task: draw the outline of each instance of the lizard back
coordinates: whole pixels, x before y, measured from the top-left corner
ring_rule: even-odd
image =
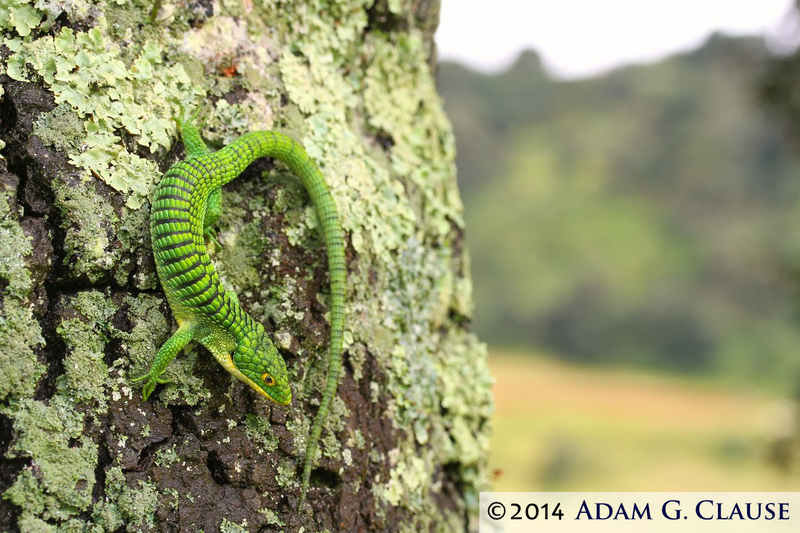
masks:
[[[159,184],[153,199],[151,219],[151,236],[158,274],[167,297],[179,323],[192,317],[202,319],[236,335],[242,322],[246,322],[248,318],[241,308],[227,293],[208,254],[203,234],[203,227],[208,195],[211,191],[209,175],[213,162],[209,156],[178,162],[168,170]]]

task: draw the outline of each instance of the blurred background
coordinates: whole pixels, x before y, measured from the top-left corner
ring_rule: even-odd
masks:
[[[475,329],[489,345],[496,403],[491,465],[495,490],[624,491],[800,491],[800,423],[800,234],[800,15],[792,0],[590,1],[443,0],[437,43],[439,52],[438,85],[457,136],[459,185],[465,207],[475,298]]]

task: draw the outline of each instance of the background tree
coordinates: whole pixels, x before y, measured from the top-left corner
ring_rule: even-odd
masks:
[[[591,78],[565,81],[551,78],[534,51],[524,52],[507,71],[486,75],[446,61],[439,66],[438,84],[458,139],[459,181],[466,210],[469,244],[474,253],[475,330],[494,347],[543,352],[575,362],[649,368],[725,378],[787,389],[800,370],[796,347],[800,341],[793,271],[800,265],[795,231],[800,169],[798,154],[755,96],[772,56],[760,38],[716,35],[697,48],[649,64],[625,66]]]
[[[485,349],[469,330],[471,294],[454,166],[454,141],[432,79],[432,36],[438,17],[437,1],[179,1],[163,5],[154,24],[149,19],[150,2],[0,0],[1,160],[0,165],[0,465],[0,529],[30,531],[203,530],[207,531],[463,529],[469,527],[483,480],[491,407]],[[266,160],[255,164],[226,189],[214,260],[225,282],[254,317],[266,325],[291,368],[295,399],[288,409],[270,404],[230,377],[204,350],[194,347],[170,365],[173,383],[158,388],[153,400],[145,403],[128,378],[142,372],[175,325],[157,281],[149,241],[149,197],[161,173],[184,155],[172,121],[181,105],[205,110],[205,137],[217,146],[254,129],[279,129],[302,141],[329,181],[345,226],[349,275],[345,367],[334,409],[327,421],[308,499],[314,514],[295,513],[305,440],[325,378],[327,268],[311,205],[299,182],[285,167]]]
[[[775,56],[771,60],[761,78],[759,90],[761,100],[772,113],[772,118],[782,124],[791,135],[796,143],[800,137],[800,99],[797,95],[797,87],[800,80],[800,49],[795,49],[794,52]],[[797,18],[800,7],[800,2],[796,1],[794,9],[787,17]]]

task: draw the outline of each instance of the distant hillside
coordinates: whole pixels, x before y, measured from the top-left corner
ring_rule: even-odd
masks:
[[[758,106],[757,86],[769,56],[759,39],[714,36],[697,50],[655,64],[623,68],[598,78],[562,83],[548,78],[535,52],[525,52],[507,72],[488,76],[448,62],[439,66],[439,86],[457,135],[459,178],[465,203],[476,295],[476,328],[489,343],[544,348],[564,357],[590,361],[630,363],[771,379],[800,376],[797,274],[800,270],[800,242],[795,214],[800,190],[800,158]]]

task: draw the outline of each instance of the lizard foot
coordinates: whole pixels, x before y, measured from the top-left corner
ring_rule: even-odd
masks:
[[[199,106],[192,111],[190,113],[185,105],[181,104],[179,109],[180,109],[178,116],[173,116],[172,120],[178,124],[179,131],[183,131],[186,126],[193,126],[200,129],[206,121],[200,119],[200,114],[201,110]]]
[[[146,380],[142,390],[142,396],[144,401],[146,401],[155,389],[156,385],[170,383],[172,380],[168,378],[157,376],[151,376],[149,372],[147,374],[131,379],[130,382],[135,383],[141,382]]]
[[[204,231],[204,237],[207,241],[207,245],[213,243],[214,249],[217,250],[222,250],[222,245],[217,238],[218,236],[216,229],[213,228],[209,228]]]

